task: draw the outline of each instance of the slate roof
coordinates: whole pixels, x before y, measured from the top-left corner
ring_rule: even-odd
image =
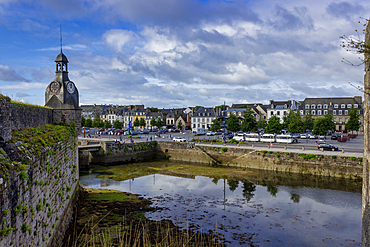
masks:
[[[207,108],[209,107],[205,108],[200,108],[194,113],[193,117],[216,117],[216,115],[214,110],[215,109],[211,107]],[[206,115],[203,115],[204,114]]]

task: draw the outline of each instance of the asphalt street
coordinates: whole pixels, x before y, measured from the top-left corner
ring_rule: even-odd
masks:
[[[246,144],[239,145],[239,148],[251,148],[253,143],[256,150],[266,150],[268,149],[272,151],[285,150],[293,152],[318,152],[322,152],[317,148],[319,142],[324,142],[332,144],[339,147],[339,151],[324,151],[325,154],[332,153],[340,153],[344,150],[343,154],[356,156],[358,157],[362,157],[364,149],[364,137],[361,133],[357,137],[346,142],[339,142],[335,140],[330,140],[330,136],[327,136],[325,140],[313,139],[298,139],[299,143],[290,144],[272,143],[272,146],[268,143],[254,142],[249,142]],[[216,140],[218,136],[219,140],[223,137],[221,135],[215,136],[199,135],[201,136],[193,136],[190,132],[182,133],[173,133],[169,132],[162,134],[158,137],[153,133],[151,132],[148,134],[135,135],[132,141],[135,142],[140,142],[153,140],[160,141],[171,141],[173,137],[177,137],[180,136],[184,138],[189,142],[194,138],[205,139],[211,139]],[[116,140],[120,141],[121,136],[109,135],[101,135],[100,139],[107,140]],[[131,142],[131,139],[126,136],[122,136],[122,141]],[[223,146],[223,143],[215,143],[211,145],[218,146]],[[226,146],[233,146],[238,147],[238,144],[226,144]],[[99,139],[98,135],[97,136],[92,135],[92,139]],[[203,143],[201,141],[199,145],[210,145],[212,144]],[[80,135],[80,138],[83,138],[83,135]],[[84,135],[87,137],[87,134]]]

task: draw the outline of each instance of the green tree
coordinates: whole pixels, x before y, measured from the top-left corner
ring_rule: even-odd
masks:
[[[349,115],[350,117],[346,125],[346,130],[352,131],[357,130],[361,127],[360,121],[359,119],[358,110],[352,106],[350,110],[349,111]]]
[[[284,123],[285,128],[287,128],[289,132],[293,133],[297,133],[302,132],[304,131],[302,127],[303,126],[303,122],[299,112],[295,112],[291,111],[285,116],[284,117]]]
[[[164,124],[163,120],[160,118],[158,118],[156,122],[156,126],[159,128],[161,128]]]
[[[144,118],[141,118],[139,122],[140,125],[138,125],[144,128],[146,127],[146,122]]]
[[[86,120],[84,116],[82,114],[81,116],[81,126],[84,127],[85,126],[85,122]]]
[[[228,130],[232,132],[236,132],[240,130],[239,119],[233,114],[232,113],[227,121],[227,130]]]
[[[280,133],[282,129],[282,125],[280,123],[280,119],[275,115],[271,117],[268,122],[266,130],[269,133]]]
[[[229,107],[228,105],[223,106],[225,105],[218,105],[220,106],[215,106],[214,110],[215,109],[216,112],[218,108],[222,109],[220,110],[223,111]]]
[[[245,132],[252,132],[257,130],[257,122],[254,116],[253,117],[254,112],[252,110],[248,105],[243,113],[243,117],[244,119],[242,124],[241,125],[241,130]]]
[[[179,129],[181,129],[183,125],[182,126],[182,121],[179,121],[177,127]]]
[[[118,120],[115,120],[113,123],[113,127],[116,129],[122,129],[123,127],[123,123]]]
[[[139,127],[140,125],[140,121],[137,117],[134,121],[134,127]]]
[[[86,127],[92,127],[93,126],[92,121],[89,117],[88,120],[87,118],[85,123]]]
[[[93,120],[92,124],[94,127],[98,127],[100,128],[104,127],[104,122],[99,118],[101,117],[95,116],[94,120]]]
[[[210,130],[214,132],[218,132],[221,128],[220,122],[216,119],[212,120],[212,123],[210,127]]]
[[[155,126],[157,126],[157,122],[155,118],[153,118],[152,120],[151,118],[150,125],[154,127]]]
[[[309,111],[308,114],[305,115],[303,121],[303,131],[301,132],[306,132],[308,130],[312,130],[314,126],[314,118],[313,120],[312,115]]]
[[[321,135],[326,134],[328,130],[327,126],[327,122],[326,119],[322,118],[317,118],[316,120],[315,118],[313,130],[313,134],[317,135]]]
[[[105,120],[104,123],[104,128],[108,128],[106,129],[111,128],[112,128],[112,124],[107,120]]]
[[[265,129],[267,125],[266,120],[262,119],[261,119],[257,121],[257,128],[260,129]]]

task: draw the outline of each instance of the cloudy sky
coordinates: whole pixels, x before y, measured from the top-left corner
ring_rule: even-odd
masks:
[[[339,1],[327,0],[281,0],[124,0],[0,0],[0,93],[21,101],[43,105],[45,88],[54,79],[55,67],[54,61],[60,50],[60,24],[63,32],[63,52],[69,59],[69,78],[75,82],[80,94],[80,104],[143,104],[147,106],[163,108],[201,105],[208,106],[237,103],[267,103],[269,99],[280,100],[296,99],[301,100],[307,97],[332,97],[362,95],[357,89],[348,84],[360,85],[363,81],[363,66],[349,66],[342,62],[342,57],[359,64],[359,55],[348,53],[340,47],[342,35],[353,35],[357,29],[362,31],[361,18],[370,18],[370,0]]]

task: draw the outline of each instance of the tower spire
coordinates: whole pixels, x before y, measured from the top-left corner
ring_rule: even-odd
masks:
[[[62,51],[62,27],[60,23],[60,41],[61,53]]]

